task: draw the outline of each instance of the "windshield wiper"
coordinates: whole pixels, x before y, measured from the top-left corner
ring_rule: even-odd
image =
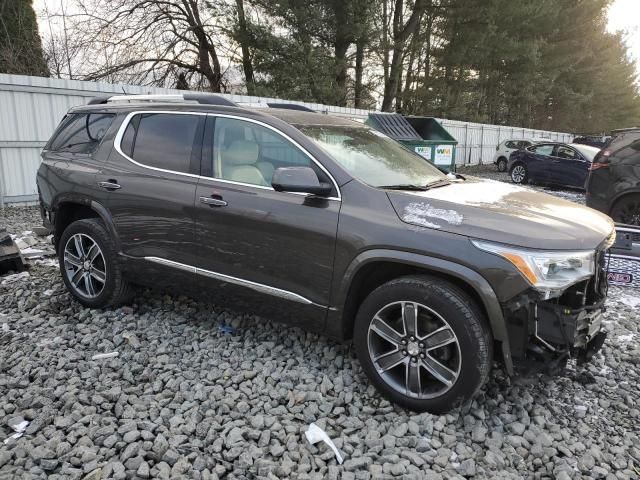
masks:
[[[443,186],[449,185],[452,183],[448,180],[444,179],[440,179],[438,180],[437,180],[427,184],[424,188],[426,189],[435,188]]]
[[[387,185],[379,186],[379,188],[383,189],[396,190],[419,191],[424,191],[428,190],[428,188],[424,186],[417,185],[411,184],[399,184],[397,185]]]

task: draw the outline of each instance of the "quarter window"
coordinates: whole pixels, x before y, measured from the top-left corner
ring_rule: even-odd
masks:
[[[306,154],[282,136],[263,126],[250,122],[222,117],[216,117],[213,142],[211,165],[202,170],[216,178],[259,186],[271,186],[273,173],[278,167],[305,166],[314,168],[321,178],[325,173],[320,171]]]
[[[89,154],[93,152],[97,147],[106,133],[113,120],[116,115],[109,113],[84,113],[80,114],[70,114],[65,117],[61,123],[56,133],[47,147],[47,149],[58,152],[63,152]]]
[[[505,145],[506,147],[507,148],[512,149],[516,149],[517,147],[517,142],[513,141],[507,141]]]
[[[199,159],[191,157],[200,153],[194,151],[194,145],[201,137],[204,120],[203,116],[183,114],[159,113],[146,113],[136,115],[131,119],[125,131],[120,144],[122,151],[137,162],[152,167],[182,173],[188,173],[192,171],[191,165]]]

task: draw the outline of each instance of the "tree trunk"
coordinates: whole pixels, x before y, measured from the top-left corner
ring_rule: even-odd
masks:
[[[347,97],[346,86],[348,75],[347,71],[348,67],[347,56],[347,52],[349,47],[352,42],[352,26],[349,21],[347,9],[348,6],[346,0],[338,0],[334,3],[335,7],[335,26],[336,30],[334,44],[335,79],[337,92],[336,93],[336,103],[340,106],[346,106]]]
[[[394,15],[393,55],[389,71],[389,76],[388,80],[385,84],[382,106],[382,111],[390,111],[394,99],[397,94],[399,84],[401,77],[402,62],[404,54],[406,41],[419,25],[419,19],[423,12],[426,6],[426,0],[416,0],[410,17],[406,24],[402,25],[402,18],[403,0],[396,0]]]
[[[362,37],[357,40],[356,45],[355,74],[354,104],[355,108],[362,108],[363,92],[363,86],[362,82],[363,74],[363,68],[365,44],[366,38]]]
[[[242,62],[247,92],[249,95],[253,95],[255,91],[255,84],[254,75],[250,51],[249,48],[249,33],[248,33],[244,7],[244,0],[236,0],[238,19],[238,40],[241,46],[242,58]]]

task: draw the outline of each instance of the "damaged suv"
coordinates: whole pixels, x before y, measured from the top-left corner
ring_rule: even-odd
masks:
[[[374,385],[390,400],[415,411],[445,412],[473,396],[488,378],[495,357],[513,375],[518,365],[560,363],[570,355],[584,361],[602,346],[605,336],[601,321],[607,289],[604,255],[614,239],[614,225],[607,216],[583,206],[509,184],[445,173],[384,135],[360,123],[284,105],[279,108],[242,108],[216,95],[193,94],[182,96],[124,96],[98,99],[69,111],[44,149],[37,179],[44,225],[52,230],[63,281],[76,300],[90,308],[106,308],[131,300],[134,285],[152,286],[202,295],[213,302],[252,312],[344,340],[352,338],[362,367]]]

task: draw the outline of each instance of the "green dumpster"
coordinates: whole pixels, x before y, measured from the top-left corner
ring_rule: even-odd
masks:
[[[455,151],[457,142],[434,117],[406,116],[395,113],[371,113],[365,123],[397,141],[440,168],[447,171],[455,171]]]

